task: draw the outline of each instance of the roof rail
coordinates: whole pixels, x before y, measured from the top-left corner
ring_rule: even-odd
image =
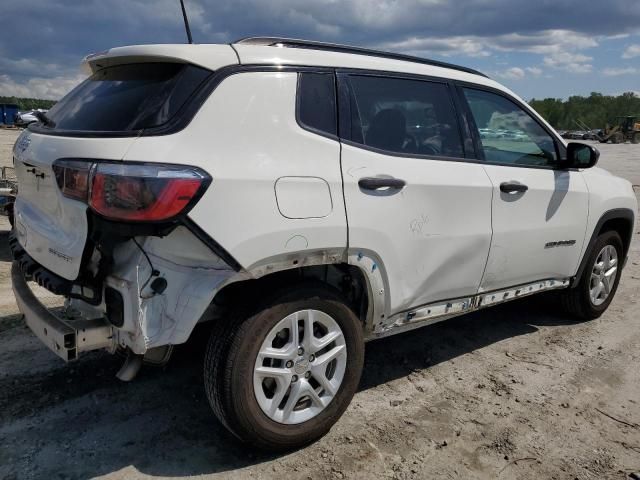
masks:
[[[488,78],[488,76],[476,70],[469,68],[436,60],[426,59],[419,57],[396,53],[382,51],[353,46],[307,40],[276,37],[246,37],[231,43],[236,44],[267,46],[279,46],[291,48],[300,48],[321,50],[379,57],[428,65],[452,69],[468,73],[482,76]]]

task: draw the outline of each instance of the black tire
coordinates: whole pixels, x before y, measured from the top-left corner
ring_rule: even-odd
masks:
[[[327,287],[314,284],[281,291],[263,302],[252,312],[241,313],[218,324],[212,332],[205,357],[204,378],[206,393],[215,415],[228,430],[241,440],[264,450],[275,451],[286,451],[306,445],[325,435],[345,411],[358,387],[364,360],[364,342],[361,322],[338,292]],[[303,423],[290,425],[281,424],[269,418],[261,409],[256,399],[253,387],[253,371],[258,352],[268,332],[282,319],[292,313],[304,309],[316,309],[327,313],[337,322],[343,333],[347,349],[347,365],[340,388],[330,403],[315,417]]]
[[[631,143],[636,144],[640,144],[640,132],[637,132],[633,134],[631,141]]]
[[[560,297],[561,303],[565,311],[580,320],[590,320],[600,317],[606,310],[613,299],[617,290],[621,275],[621,271],[623,259],[623,246],[622,241],[618,233],[614,231],[608,231],[599,235],[592,249],[588,254],[586,266],[575,288],[571,288],[560,292]],[[594,305],[590,296],[590,282],[592,270],[595,263],[600,252],[607,245],[612,245],[616,250],[618,258],[618,267],[613,286],[609,295],[605,301],[599,305]]]

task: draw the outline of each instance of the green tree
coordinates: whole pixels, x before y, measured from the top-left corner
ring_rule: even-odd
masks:
[[[618,96],[604,95],[598,92],[592,92],[588,97],[582,96],[572,96],[565,100],[550,98],[540,100],[532,99],[529,104],[552,125],[556,128],[570,130],[580,129],[578,123],[584,124],[593,129],[603,128],[608,123],[613,123],[617,116],[640,115],[640,96],[630,91]]]
[[[48,109],[52,107],[57,101],[49,100],[30,98],[25,98],[0,96],[0,103],[17,104],[20,111],[39,109]]]

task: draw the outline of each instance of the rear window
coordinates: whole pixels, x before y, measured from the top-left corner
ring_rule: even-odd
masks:
[[[115,66],[99,70],[73,90],[52,108],[47,115],[54,124],[54,130],[125,132],[161,126],[169,121],[202,83],[213,72],[193,65],[173,63],[141,63]]]

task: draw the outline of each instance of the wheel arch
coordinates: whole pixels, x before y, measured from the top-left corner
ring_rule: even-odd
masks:
[[[599,219],[592,233],[587,247],[584,251],[578,270],[572,280],[571,288],[576,287],[585,269],[588,258],[599,235],[607,231],[616,231],[621,237],[623,244],[623,259],[626,261],[632,239],[635,216],[633,210],[626,208],[607,210]]]
[[[366,269],[361,266],[351,264],[346,261],[303,264],[303,261],[291,260],[286,263],[268,264],[259,268],[260,275],[239,275],[221,288],[213,298],[207,320],[215,320],[224,315],[228,311],[241,305],[249,309],[259,304],[260,300],[283,288],[294,287],[302,282],[313,282],[319,284],[324,284],[340,293],[347,301],[348,305],[362,322],[364,333],[368,332],[371,327],[375,306],[372,301],[374,287]]]

